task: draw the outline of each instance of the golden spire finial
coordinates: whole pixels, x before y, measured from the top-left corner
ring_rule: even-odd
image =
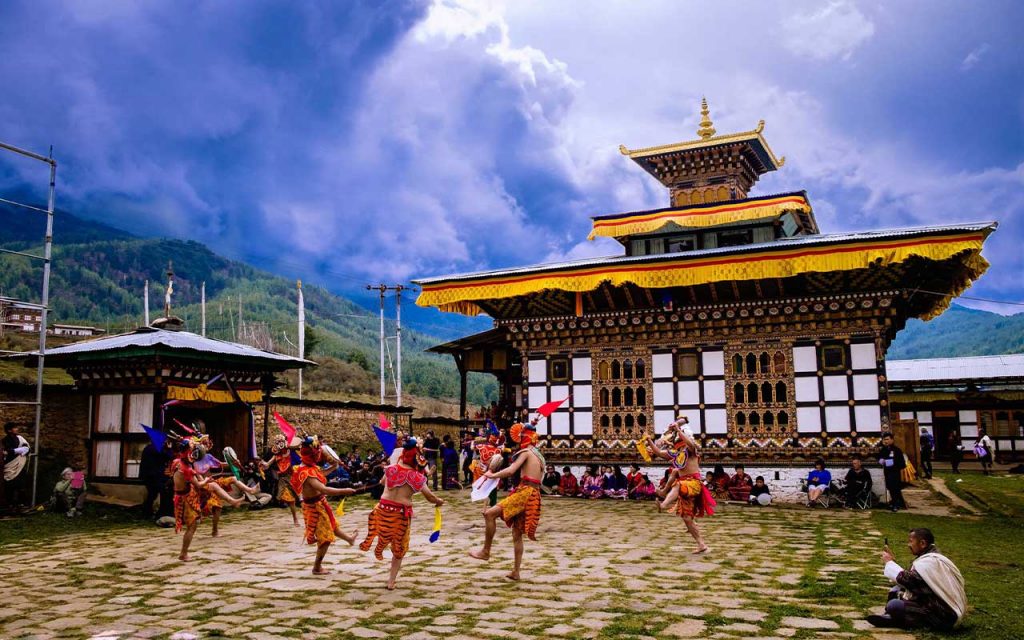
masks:
[[[708,139],[716,134],[716,130],[713,126],[712,122],[710,118],[708,105],[705,97],[702,97],[701,110],[701,116],[700,126],[696,133],[703,139]]]

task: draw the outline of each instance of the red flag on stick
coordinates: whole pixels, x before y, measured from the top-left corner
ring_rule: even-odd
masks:
[[[572,396],[571,395],[559,401],[551,401],[540,406],[536,411],[536,413],[546,418],[550,416],[554,411],[568,400]]]
[[[383,413],[379,413],[379,424],[380,428],[387,430],[391,430],[391,423],[387,420],[385,415]]]
[[[178,426],[186,431],[186,433],[194,435],[195,431],[190,427],[186,425],[179,420],[175,418],[173,420]]]
[[[285,437],[288,444],[290,444],[296,433],[296,429],[291,425],[278,413],[274,412],[273,414],[279,426]]]

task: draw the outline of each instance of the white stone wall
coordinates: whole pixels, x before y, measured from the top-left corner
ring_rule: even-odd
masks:
[[[744,471],[754,479],[762,475],[771,492],[774,501],[779,502],[801,503],[806,500],[805,494],[800,491],[801,480],[806,478],[812,467],[768,467],[746,466]],[[874,493],[882,500],[884,492],[884,481],[881,469],[867,467],[872,476]],[[641,471],[646,472],[651,480],[657,485],[668,467],[664,466],[641,465]],[[836,479],[845,477],[848,466],[837,468],[826,467]],[[568,465],[578,480],[586,467],[584,465]],[[722,465],[731,476],[734,472],[733,465]],[[630,470],[629,465],[622,465],[622,472],[627,475]],[[702,474],[713,469],[713,465],[702,467]],[[565,465],[555,465],[559,474]]]

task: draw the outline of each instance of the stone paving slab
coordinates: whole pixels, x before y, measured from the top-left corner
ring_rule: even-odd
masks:
[[[29,541],[0,549],[0,560],[5,560],[5,606],[0,609],[0,639],[71,638],[106,640],[232,637],[265,640],[273,638],[463,638],[512,640],[532,638],[782,638],[795,637],[911,638],[905,634],[872,629],[847,602],[820,602],[801,594],[801,585],[865,569],[877,574],[880,599],[887,583],[878,570],[874,542],[861,533],[871,528],[867,513],[723,505],[714,517],[700,521],[712,552],[698,557],[688,554],[693,545],[676,516],[658,514],[652,503],[545,498],[538,543],[527,541],[522,583],[507,581],[512,552],[510,532],[500,524],[492,559],[484,564],[466,556],[482,539],[481,505],[470,503],[465,494],[449,492],[441,540],[428,544],[433,519],[418,514],[413,523],[410,546],[396,592],[384,590],[389,565],[344,544],[333,545],[326,558],[330,576],[309,575],[314,549],[304,544],[285,510],[229,513],[222,521],[222,538],[211,539],[207,523],[200,525],[189,564],[175,561],[180,539],[172,530],[144,527],[111,533],[79,534],[37,545]],[[363,534],[371,500],[349,499],[342,527]],[[826,551],[812,549],[816,534],[828,543]],[[430,513],[424,503],[417,514]]]

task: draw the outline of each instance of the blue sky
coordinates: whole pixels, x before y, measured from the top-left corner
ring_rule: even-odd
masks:
[[[1024,6],[1015,2],[634,2],[468,2],[150,2],[25,0],[0,3],[0,140],[38,150],[53,144],[59,162],[59,205],[139,234],[200,239],[222,254],[354,295],[366,283],[613,253],[618,245],[586,241],[590,215],[666,205],[666,190],[617,152],[620,142],[633,148],[694,138],[701,95],[707,95],[718,132],[747,130],[766,119],[765,135],[787,166],[759,182],[756,194],[806,188],[824,232],[993,219],[1002,225],[985,248],[993,267],[967,295],[1024,302],[1024,251],[1024,50],[1019,35]],[[29,165],[0,164],[0,189],[38,178]],[[967,301],[971,305],[1010,314],[1022,308]]]

